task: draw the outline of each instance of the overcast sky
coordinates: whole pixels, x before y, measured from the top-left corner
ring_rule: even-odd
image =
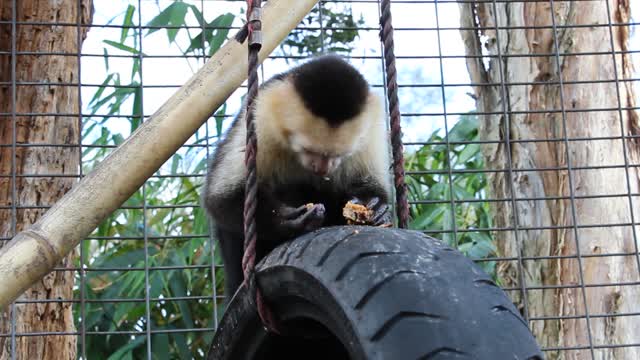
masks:
[[[145,58],[143,62],[143,85],[174,85],[167,88],[147,88],[144,93],[144,115],[150,115],[174,93],[176,88],[188,80],[201,64],[196,59],[166,58]],[[396,56],[439,56],[437,31],[406,31],[398,30],[395,34]],[[398,59],[399,84],[440,84],[440,62],[436,59]],[[440,88],[406,87],[400,89],[401,111],[406,112],[443,113],[442,95]],[[392,6],[394,26],[398,29],[416,27],[436,27],[435,7],[433,3],[403,3]],[[105,24],[115,17],[113,24],[121,24],[124,11],[128,4],[138,6],[138,0],[94,0],[95,12],[93,21],[95,25]],[[423,140],[435,129],[444,128],[444,116],[432,117],[406,117],[405,141]],[[468,112],[475,108],[474,102],[467,94],[472,91],[468,86],[445,87],[446,112]],[[120,29],[93,27],[83,45],[83,54],[103,54],[104,39],[119,40]],[[167,46],[166,31],[158,31],[142,40],[142,51],[149,55],[181,55],[181,50],[175,46]],[[203,12],[208,21],[227,11],[238,15],[246,3],[205,0],[186,1],[199,6],[204,3]],[[82,60],[82,81],[86,84],[99,84],[106,78],[103,58],[85,56]],[[445,59],[442,64],[445,84],[464,84],[469,82],[464,59]],[[377,31],[361,31],[352,55],[379,55],[381,51]],[[464,55],[464,47],[458,30],[442,30],[440,34],[442,55]],[[459,26],[458,3],[440,3],[438,7],[438,19],[440,28],[454,28]],[[362,15],[366,26],[375,27],[379,21],[377,3],[353,3],[353,14],[358,18]],[[373,85],[382,85],[381,60],[353,60]],[[171,0],[141,0],[142,24],[146,24],[161,10],[170,4]],[[282,60],[266,61],[263,68],[266,77],[285,70],[289,65]],[[129,74],[131,69],[131,59],[111,58],[111,70]],[[638,26],[633,26],[630,50],[640,51],[640,37],[637,30]],[[234,113],[238,110],[241,92],[236,92],[229,101],[229,112]],[[97,89],[94,87],[83,87],[83,98],[85,105]],[[631,1],[632,11],[640,15],[640,1]],[[633,54],[636,69],[640,69],[640,54]],[[455,123],[456,117],[449,116],[447,120],[449,128]],[[189,44],[184,33],[177,41],[182,44]],[[188,25],[197,26],[196,19],[189,16]],[[119,129],[118,123],[126,123],[114,118],[110,123]],[[110,53],[115,54],[124,53],[107,46]],[[330,8],[341,4],[326,4]],[[138,23],[136,12],[133,20]],[[240,25],[239,18],[233,25]]]

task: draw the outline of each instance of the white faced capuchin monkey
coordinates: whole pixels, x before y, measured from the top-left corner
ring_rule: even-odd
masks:
[[[283,242],[320,227],[347,224],[341,210],[348,201],[365,206],[372,212],[372,226],[391,222],[389,204],[389,169],[388,142],[383,105],[380,97],[371,92],[368,84],[358,71],[338,56],[328,55],[315,58],[287,72],[274,77],[262,85],[253,107],[258,149],[257,155],[258,197],[257,220],[257,261],[267,254],[274,248]],[[215,223],[225,268],[226,294],[230,299],[243,280],[241,261],[243,254],[243,207],[246,171],[244,162],[246,135],[245,115],[243,111],[237,116],[223,141],[218,146],[209,170],[203,195],[203,204]]]

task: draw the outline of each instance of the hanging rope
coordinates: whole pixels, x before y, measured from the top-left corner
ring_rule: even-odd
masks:
[[[403,149],[398,95],[397,76],[395,62],[393,32],[390,4],[390,0],[381,0],[381,31],[380,36],[383,44],[386,72],[386,82],[390,116],[391,140],[393,156],[394,182],[395,186],[398,221],[399,228],[407,228],[409,217],[409,210],[405,180]]]
[[[257,144],[253,112],[253,103],[258,92],[258,54],[262,45],[261,0],[247,0],[248,59],[248,90],[245,114],[247,142],[246,141],[245,162],[247,173],[245,189],[244,214],[244,254],[242,263],[245,285],[253,290],[259,315],[264,325],[268,331],[277,332],[273,314],[264,302],[262,295],[255,281],[254,272],[256,257],[257,230],[256,221],[257,197],[257,172],[256,168]]]

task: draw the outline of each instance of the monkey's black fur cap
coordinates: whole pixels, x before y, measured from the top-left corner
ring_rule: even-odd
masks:
[[[326,55],[314,59],[293,70],[293,85],[301,96],[305,105],[314,115],[325,118],[331,126],[338,126],[360,113],[365,105],[369,90],[368,84],[362,75],[352,66],[337,55]]]

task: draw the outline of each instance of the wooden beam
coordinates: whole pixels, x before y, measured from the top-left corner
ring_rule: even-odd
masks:
[[[0,249],[0,308],[7,306],[29,287],[52,270],[56,264],[138,189],[148,178],[162,166],[228,97],[240,86],[247,76],[247,45],[232,39],[213,55],[211,59],[155,113],[146,121],[124,142],[58,202],[30,228],[18,234]],[[264,60],[316,4],[317,0],[270,0],[265,4],[263,14],[263,43],[260,55],[260,61]]]

